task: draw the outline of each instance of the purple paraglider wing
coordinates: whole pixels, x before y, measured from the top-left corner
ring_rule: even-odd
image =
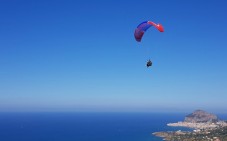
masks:
[[[151,27],[152,26],[156,27],[160,32],[164,32],[164,29],[161,24],[155,24],[154,22],[150,21],[145,21],[143,22],[137,26],[136,30],[135,28],[134,36],[136,40],[136,41],[141,42],[143,36],[147,29]]]

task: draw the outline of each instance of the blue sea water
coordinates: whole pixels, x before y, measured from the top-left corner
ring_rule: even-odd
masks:
[[[49,113],[0,113],[0,141],[160,141],[163,139],[153,136],[151,133],[159,131],[175,130],[179,130],[180,128],[169,127],[165,125],[170,122],[175,122],[180,121],[184,119],[185,114],[171,114],[149,113],[94,113],[53,113]]]

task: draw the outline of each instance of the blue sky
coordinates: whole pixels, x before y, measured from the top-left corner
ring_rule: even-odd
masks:
[[[194,0],[182,1],[178,0],[166,1],[157,1],[147,0],[141,1],[99,0],[95,1],[89,0],[66,1],[60,0],[32,0],[23,0],[19,1],[9,0],[0,0],[0,7],[0,111],[156,111],[190,111],[196,109],[224,112],[227,110],[226,104],[227,94],[227,27],[226,8],[227,2],[220,0],[216,1],[210,0],[198,1]],[[134,30],[139,23],[146,20],[150,20],[163,25],[165,29],[165,33],[160,33],[152,27],[147,31],[141,43],[137,43],[133,36]],[[154,65],[147,70],[146,65],[147,59],[152,59]]]

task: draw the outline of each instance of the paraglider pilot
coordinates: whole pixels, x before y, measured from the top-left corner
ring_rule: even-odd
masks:
[[[152,63],[150,59],[147,61],[147,68],[153,65],[152,64]]]

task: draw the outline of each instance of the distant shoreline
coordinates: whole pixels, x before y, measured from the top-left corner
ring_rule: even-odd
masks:
[[[219,122],[211,123],[213,122],[201,123],[183,122],[172,123],[168,123],[167,126],[178,127],[184,127],[194,129],[192,132],[188,131],[180,131],[182,130],[174,131],[157,132],[151,133],[154,135],[158,137],[164,138],[164,140],[171,140],[172,138],[176,138],[180,136],[181,136],[182,139],[182,136],[189,136],[191,134],[197,135],[198,134],[207,134],[213,131],[218,130],[223,128],[227,128],[227,122],[223,121],[217,121]]]
[[[195,129],[197,130],[202,129],[210,129],[214,128],[223,127],[227,126],[227,123],[223,121],[219,121],[217,122],[213,122],[199,123],[185,122],[169,123],[168,122],[167,126],[180,127],[185,127]]]
[[[194,129],[191,131],[180,131],[182,130],[174,131],[173,131],[154,132],[153,135],[163,138],[163,140],[172,141],[218,141],[222,141],[227,140],[227,122],[225,121],[219,120],[216,115],[208,113],[204,111],[200,110],[196,110],[196,111],[186,116],[184,121],[182,121],[175,123],[168,123],[167,126],[178,127],[184,127]]]

